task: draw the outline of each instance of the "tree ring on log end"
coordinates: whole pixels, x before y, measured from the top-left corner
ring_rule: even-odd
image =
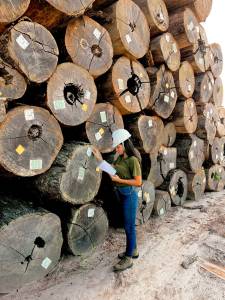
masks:
[[[1,8],[0,11],[0,23],[10,23],[16,20],[22,16],[28,8],[30,3],[30,0],[15,0],[7,1],[1,0],[0,3]]]
[[[66,14],[71,16],[75,16],[77,17],[83,15],[88,8],[90,8],[94,0],[69,0],[65,1],[53,0],[46,0],[46,1],[58,10],[61,11]]]

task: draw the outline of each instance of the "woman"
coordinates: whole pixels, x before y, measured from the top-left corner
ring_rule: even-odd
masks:
[[[138,196],[135,187],[138,187],[142,185],[141,167],[140,168],[141,157],[138,151],[134,147],[132,142],[130,139],[131,135],[127,130],[123,129],[119,129],[114,131],[112,135],[113,141],[113,147],[116,151],[116,157],[114,161],[113,166],[117,172],[115,176],[111,176],[112,180],[115,184],[116,191],[118,195],[122,201],[122,205],[124,221],[124,225],[126,236],[126,251],[117,255],[120,259],[119,263],[114,266],[114,271],[122,271],[128,268],[132,267],[133,263],[132,258],[138,258],[139,255],[137,250],[136,237],[136,229],[135,224],[138,205]]]

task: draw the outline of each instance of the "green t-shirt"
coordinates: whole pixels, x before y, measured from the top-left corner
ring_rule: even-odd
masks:
[[[117,172],[117,175],[122,179],[134,179],[135,176],[141,176],[141,168],[138,159],[134,156],[129,157],[125,158],[119,156],[113,165]],[[115,184],[118,186],[127,186],[126,184],[118,183]]]

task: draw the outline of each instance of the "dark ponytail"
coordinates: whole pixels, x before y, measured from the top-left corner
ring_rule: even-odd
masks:
[[[124,144],[125,151],[128,156],[128,157],[135,156],[138,160],[141,165],[141,163],[142,159],[140,153],[134,146],[131,140],[132,139],[130,139],[126,140],[123,144]]]

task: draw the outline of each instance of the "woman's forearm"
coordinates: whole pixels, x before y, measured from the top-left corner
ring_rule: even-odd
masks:
[[[132,186],[140,187],[142,184],[142,180],[140,179],[120,179],[119,182],[120,183],[127,185]]]

